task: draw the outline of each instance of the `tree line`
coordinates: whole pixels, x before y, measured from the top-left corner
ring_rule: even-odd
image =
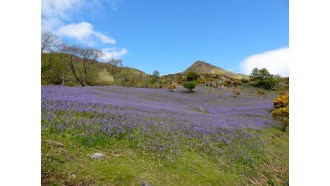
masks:
[[[112,58],[104,62],[97,61],[105,55],[102,51],[91,47],[82,47],[77,45],[64,42],[55,34],[51,32],[41,32],[41,83],[45,85],[50,84],[72,86],[80,86],[107,85],[130,86],[136,87],[159,88],[165,86],[166,82],[162,81],[159,75],[159,71],[155,70],[152,74],[148,75],[141,71],[123,66],[122,59],[118,59]],[[104,80],[106,76],[109,80]]]
[[[42,83],[47,84],[58,84],[65,85],[78,84],[82,86],[91,85],[95,85],[99,80],[99,75],[102,70],[106,69],[107,73],[113,77],[114,81],[116,81],[123,77],[122,84],[126,84],[133,78],[130,78],[130,73],[121,72],[120,68],[122,65],[122,60],[113,58],[101,64],[98,60],[105,54],[102,51],[91,47],[83,47],[73,44],[69,44],[60,40],[58,36],[51,32],[42,32],[41,37],[41,69]]]

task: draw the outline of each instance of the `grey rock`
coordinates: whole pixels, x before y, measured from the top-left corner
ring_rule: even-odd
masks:
[[[141,182],[141,186],[152,186],[152,184],[147,182],[148,181],[142,180]]]
[[[199,105],[198,110],[201,112],[207,112],[200,106]]]
[[[203,108],[200,106],[197,108],[195,108],[192,110],[203,113],[208,113],[208,111],[207,111]]]
[[[105,156],[103,153],[95,153],[90,156],[92,159],[103,160]]]

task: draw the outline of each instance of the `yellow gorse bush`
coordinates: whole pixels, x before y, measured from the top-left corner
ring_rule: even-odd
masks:
[[[289,105],[289,95],[285,93],[281,93],[279,97],[274,100],[274,108],[278,109],[279,108],[288,107]]]
[[[286,129],[289,124],[289,95],[285,93],[281,93],[279,97],[277,97],[274,101],[274,108],[276,109],[271,112],[273,118],[280,120],[282,124],[283,128],[282,127],[283,132],[287,130]]]

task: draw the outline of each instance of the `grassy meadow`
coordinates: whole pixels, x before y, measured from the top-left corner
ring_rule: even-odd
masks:
[[[273,109],[273,100],[278,96],[278,92],[267,89],[262,97],[257,93],[260,89],[248,86],[240,88],[240,95],[235,95],[231,88],[213,88],[198,86],[193,93],[188,93],[184,88],[178,88],[173,92],[163,89],[155,89],[109,86],[77,87],[55,86],[42,86],[41,134],[42,144],[41,164],[42,174],[42,185],[226,185],[289,185],[289,134],[280,130],[280,123],[272,118],[270,113]],[[89,157],[96,152],[104,154],[104,158],[100,160]]]

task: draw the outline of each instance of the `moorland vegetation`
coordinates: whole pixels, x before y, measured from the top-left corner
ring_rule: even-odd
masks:
[[[41,61],[41,130],[42,150],[41,159],[42,185],[248,185],[289,185],[289,93],[289,78],[270,74],[267,69],[254,68],[249,76],[229,72],[202,61],[197,61],[184,72],[161,76],[157,69],[150,75],[139,70],[124,66],[121,58],[100,62],[102,52],[92,48],[86,48],[64,43],[52,32],[44,32],[42,36]],[[91,158],[94,153],[102,154],[102,159]]]

